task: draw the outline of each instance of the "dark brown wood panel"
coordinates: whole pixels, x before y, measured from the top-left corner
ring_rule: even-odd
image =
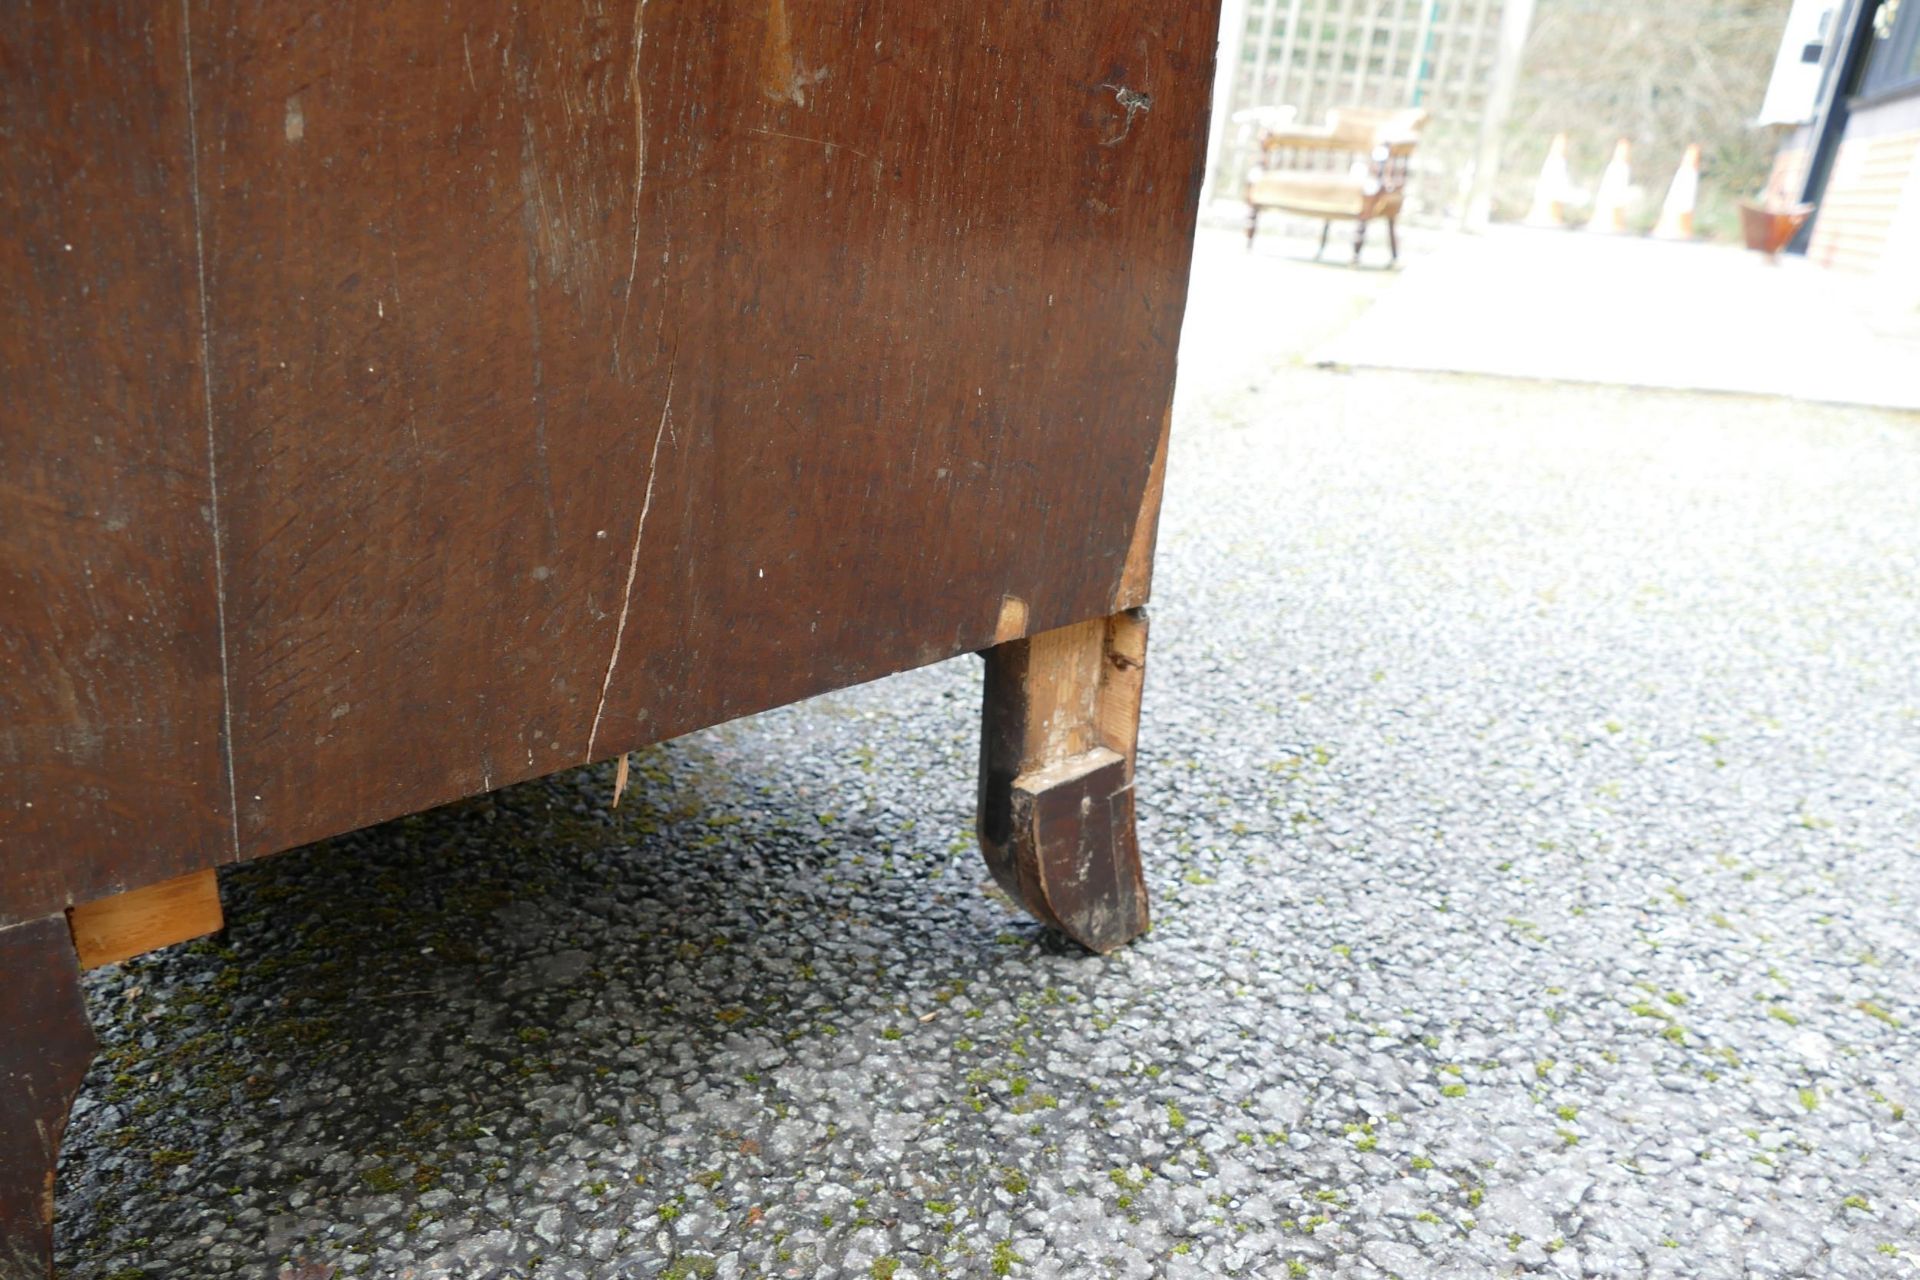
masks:
[[[0,1065],[0,1280],[51,1280],[56,1171],[60,1146],[72,1104],[97,1046],[88,1022],[78,966],[64,918],[57,914],[41,920],[0,929]]]
[[[1215,37],[1213,8],[1148,3],[985,5],[692,0],[481,7],[418,3],[307,5],[227,1],[196,6],[194,57],[226,546],[240,822],[246,852],[269,851],[993,642],[1004,595],[1022,600],[1033,631],[1113,610],[1171,386]]]
[[[0,926],[57,913],[70,902],[177,875],[233,856],[232,810],[223,751],[219,620],[186,96],[180,9],[142,4],[37,3],[0,5],[0,470]]]

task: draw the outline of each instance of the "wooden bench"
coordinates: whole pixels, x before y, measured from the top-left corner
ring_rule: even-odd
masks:
[[[1333,220],[1354,220],[1353,263],[1359,264],[1369,222],[1382,219],[1386,223],[1392,261],[1397,262],[1397,218],[1404,204],[1408,163],[1428,117],[1426,111],[1341,108],[1330,111],[1325,126],[1302,126],[1292,123],[1291,114],[1259,122],[1257,138],[1261,158],[1246,179],[1245,195],[1248,205],[1247,244],[1252,249],[1262,209],[1272,209],[1324,220],[1317,255],[1324,252]]]

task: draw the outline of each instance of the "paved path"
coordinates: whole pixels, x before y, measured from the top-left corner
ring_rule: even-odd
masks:
[[[1209,242],[1170,475],[1140,778],[1156,930],[1106,962],[1069,954],[987,894],[969,831],[979,671],[969,658],[688,738],[638,757],[628,803],[609,813],[607,770],[580,771],[231,872],[229,937],[98,974],[90,995],[109,1050],[88,1084],[63,1173],[62,1265],[75,1277],[781,1276],[1912,1276],[1920,1233],[1920,417],[1758,400],[1313,369],[1285,357],[1324,337],[1296,316],[1253,336],[1225,302],[1256,281],[1324,317],[1391,279],[1232,256]]]
[[[1868,281],[1784,256],[1775,264],[1737,247],[1498,227],[1488,236],[1446,238],[1435,253],[1409,266],[1403,285],[1316,356],[1331,363],[1353,366],[1482,373],[1622,385],[1784,395],[1812,401],[1920,409],[1920,317],[1909,291],[1904,312],[1892,309]]]

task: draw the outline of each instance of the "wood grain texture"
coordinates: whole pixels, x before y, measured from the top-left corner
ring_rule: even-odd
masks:
[[[1102,670],[1101,648],[1106,624],[1101,618],[1037,633],[1020,643],[1025,655],[1023,662],[1020,759],[1022,772],[1090,750],[1098,741],[1095,721]]]
[[[1097,953],[1112,951],[1149,928],[1149,908],[1136,834],[1133,794],[1134,760],[1145,671],[1148,624],[1144,611],[1133,610],[998,645],[986,652],[977,832],[984,859],[999,886],[1031,914]]]
[[[51,1277],[56,1171],[61,1140],[68,1122],[69,1109],[95,1052],[95,1040],[88,1021],[75,958],[64,918],[58,915],[0,930],[0,1082],[0,1280],[47,1280]]]
[[[1148,624],[1145,610],[1136,609],[1115,614],[1104,620],[1101,672],[1094,713],[1096,737],[1101,745],[1126,759],[1126,780],[1132,783],[1145,680]]]
[[[215,933],[225,925],[216,874],[209,869],[77,905],[67,913],[73,945],[82,970],[114,964],[152,950]]]
[[[947,11],[901,0],[560,4],[489,10],[405,0],[304,7],[287,0],[189,0],[127,48],[70,40],[72,94],[149,92],[148,109],[110,108],[82,152],[114,156],[121,207],[87,215],[144,247],[113,278],[157,313],[122,306],[96,330],[35,337],[64,298],[49,286],[11,308],[2,346],[75,371],[0,422],[36,458],[79,450],[83,374],[115,361],[140,375],[123,393],[153,421],[105,435],[92,471],[8,470],[35,503],[72,490],[139,495],[141,449],[162,451],[141,548],[166,549],[125,593],[157,593],[171,612],[138,626],[141,696],[168,696],[166,732],[90,756],[85,782],[142,818],[138,842],[104,854],[84,795],[14,845],[31,877],[0,876],[0,922],[219,859],[263,854],[992,643],[1012,597],[1034,633],[1105,615],[1144,591],[1137,534],[1172,382],[1212,79],[1215,8],[1074,1]],[[117,659],[68,644],[47,624],[40,667],[8,699],[31,700],[56,661],[101,684]],[[81,757],[19,725],[0,727],[0,749],[44,772]],[[50,620],[78,609],[86,556],[67,556],[39,590]],[[223,587],[235,788],[223,776],[216,586]],[[117,11],[101,0],[57,9],[69,33],[108,24]],[[0,228],[10,247],[41,215],[15,201]],[[207,345],[202,362],[193,339],[203,250]],[[72,731],[102,731],[110,710],[82,703]],[[14,131],[8,164],[31,167],[36,143]],[[10,567],[38,546],[4,533]],[[0,798],[30,799],[7,770]],[[220,489],[216,557],[209,479]]]
[[[0,5],[0,925],[56,914],[70,903],[233,857],[232,805],[223,751],[223,709],[209,464],[179,10],[131,5]]]
[[[1160,433],[1134,525],[1122,576],[1112,607],[1114,613],[1143,606],[1150,599],[1153,559],[1163,498],[1171,430],[1172,408],[1170,403],[1163,418]]]

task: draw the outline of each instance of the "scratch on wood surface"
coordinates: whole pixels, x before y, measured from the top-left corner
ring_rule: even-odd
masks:
[[[1113,137],[1103,140],[1100,145],[1104,147],[1114,146],[1127,137],[1133,126],[1136,115],[1149,111],[1153,102],[1150,94],[1134,90],[1126,86],[1102,83],[1099,87],[1114,92],[1116,102],[1126,113],[1120,132]]]
[[[547,400],[544,382],[544,362],[538,288],[540,235],[537,227],[529,225],[527,239],[526,297],[529,321],[531,372],[530,400],[533,413],[533,431],[536,474],[545,520],[548,551],[558,548],[559,538],[547,441]],[[530,201],[523,203],[529,222],[534,221],[535,205]],[[523,186],[529,180],[527,167],[523,165]],[[539,179],[536,172],[530,179],[537,191]],[[529,126],[528,145],[532,145],[532,134]]]
[[[620,319],[612,337],[612,364],[616,377],[620,371],[620,340],[628,319],[635,285],[640,244],[640,211],[645,172],[646,150],[644,100],[641,60],[644,38],[644,17],[647,0],[637,0],[634,16],[633,53],[629,71],[629,86],[634,112],[635,155],[630,218],[632,225],[632,239],[629,268]]]
[[[877,158],[866,152],[846,144],[827,140],[757,127],[750,127],[749,132],[774,137],[810,143],[832,150],[837,148],[845,150],[876,164],[880,163]]]
[[[477,92],[477,82],[474,71],[468,34],[463,30],[462,35],[463,53],[467,77],[471,88]]]
[[[224,554],[218,476],[211,362],[211,344],[200,175],[198,166],[197,117],[190,16],[192,0],[182,0],[181,11],[188,160],[195,237],[200,356],[207,450],[210,525],[213,548],[216,613],[222,693],[222,747],[229,794],[231,849],[236,860],[241,852],[234,759],[232,697],[224,576]]]
[[[650,457],[647,483],[632,545],[615,635],[587,745],[585,761],[592,762],[594,747],[622,646],[645,526],[653,498],[660,447],[668,426],[677,365],[677,346],[670,357],[667,384],[661,415]]]

